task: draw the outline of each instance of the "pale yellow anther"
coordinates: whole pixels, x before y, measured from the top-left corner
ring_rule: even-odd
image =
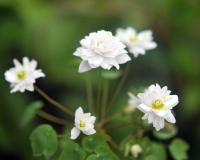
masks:
[[[133,43],[136,43],[139,39],[137,35],[132,35],[129,40]]]
[[[22,70],[18,72],[17,75],[18,79],[20,80],[24,80],[26,77],[26,72],[23,70]]]
[[[80,120],[80,125],[79,123],[80,128],[85,128],[86,124],[83,120]]]
[[[152,107],[154,109],[162,109],[164,106],[164,104],[162,100],[158,99],[157,98],[154,102],[153,100]]]

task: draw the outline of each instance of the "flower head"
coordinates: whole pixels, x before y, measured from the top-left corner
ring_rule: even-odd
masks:
[[[34,91],[34,87],[33,84],[37,81],[35,80],[41,77],[45,77],[45,74],[40,69],[36,69],[37,65],[37,62],[34,60],[28,61],[30,60],[26,57],[23,58],[23,62],[22,64],[16,59],[13,60],[14,66],[14,67],[10,69],[5,72],[5,77],[6,81],[10,82],[11,84],[11,89],[12,87],[11,93],[18,92],[16,91],[23,92],[26,90],[30,91]]]
[[[80,132],[84,133],[86,135],[91,135],[96,133],[96,130],[94,129],[94,125],[96,118],[95,116],[91,116],[91,114],[89,113],[84,113],[82,108],[80,107],[76,110],[75,115],[75,126],[71,131],[71,139],[73,139],[73,140],[77,138],[80,134]]]
[[[93,32],[80,41],[81,47],[77,48],[77,49],[74,54],[74,55],[79,57],[83,60],[82,61],[79,67],[79,72],[85,72],[90,70],[93,68],[101,67],[104,69],[110,70],[113,66],[119,69],[119,64],[123,64],[130,60],[130,58],[127,54],[127,51],[125,50],[125,46],[118,38],[113,36],[112,33],[107,31],[101,30],[102,31]]]
[[[136,159],[142,151],[142,149],[140,145],[136,144],[132,145],[134,146],[130,146],[132,147],[130,149],[132,154]]]
[[[146,52],[146,50],[150,50],[156,48],[157,46],[157,45],[153,40],[152,31],[148,30],[147,30],[137,33],[135,29],[130,27],[129,27],[125,29],[120,29],[122,28],[117,29],[116,36],[120,38],[120,39],[128,48],[130,53],[131,53],[135,56],[133,57],[138,57],[138,55],[144,55]]]
[[[160,130],[160,129],[164,128],[164,120],[165,120],[171,123],[175,123],[177,121],[170,110],[178,104],[178,96],[176,95],[170,95],[171,91],[170,92],[166,86],[162,88],[157,84],[156,85],[152,85],[146,89],[147,90],[143,93],[138,94],[138,97],[140,101],[140,104],[136,107],[145,114],[143,117],[143,119],[147,119],[149,124],[151,122],[156,129],[156,130]]]

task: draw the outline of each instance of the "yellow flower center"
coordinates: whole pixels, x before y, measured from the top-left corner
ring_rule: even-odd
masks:
[[[17,75],[18,79],[20,80],[24,80],[26,77],[26,72],[23,70],[22,70],[18,72]]]
[[[133,43],[136,43],[139,39],[137,35],[132,35],[129,40]]]
[[[79,123],[80,127],[81,128],[85,128],[86,124],[83,120],[80,120],[80,125]]]
[[[164,104],[162,100],[158,99],[154,101],[153,100],[152,107],[154,109],[162,109],[164,106]]]

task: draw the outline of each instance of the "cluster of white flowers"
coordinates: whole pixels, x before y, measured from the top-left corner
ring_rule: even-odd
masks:
[[[113,66],[117,68],[118,69],[120,68],[119,64],[123,64],[126,63],[132,59],[129,57],[125,48],[128,47],[129,51],[134,54],[135,58],[136,57],[140,54],[145,54],[145,50],[153,49],[157,46],[155,42],[152,41],[153,37],[152,36],[152,32],[150,31],[144,31],[140,33],[137,34],[135,30],[134,29],[129,27],[130,28],[124,29],[118,29],[116,35],[117,36],[113,36],[111,32],[102,30],[100,31],[90,33],[90,34],[80,41],[81,47],[77,48],[77,49],[74,53],[74,55],[79,57],[83,60],[82,61],[79,67],[79,72],[85,72],[90,70],[94,68],[101,67],[104,69],[110,70]]]
[[[137,97],[129,93],[130,99],[129,101],[136,102],[134,103],[139,105],[135,106],[146,115],[143,116],[144,121],[146,118],[148,121],[148,123],[152,123],[156,130],[158,131],[163,128],[164,128],[164,120],[165,120],[171,123],[175,123],[176,122],[175,118],[170,110],[178,104],[178,96],[176,95],[170,95],[171,92],[166,86],[162,88],[157,84],[156,85],[152,85],[147,88],[144,93],[139,93],[137,96]]]
[[[45,75],[42,71],[41,69],[36,69],[37,65],[37,62],[34,60],[28,61],[30,60],[26,57],[23,58],[23,62],[22,64],[16,59],[13,60],[14,66],[14,67],[5,72],[5,78],[11,85],[11,93],[18,92],[16,91],[23,92],[26,90],[30,91],[34,91],[34,84],[38,78],[43,77],[45,77]]]
[[[136,57],[141,54],[144,55],[146,51],[152,49],[156,48],[157,44],[153,42],[152,31],[145,31],[138,33],[136,33],[135,29],[128,27],[130,28],[124,29],[118,29],[115,37],[111,32],[103,30],[91,33],[80,41],[81,46],[75,51],[74,55],[80,57],[82,61],[79,67],[79,72],[85,72],[98,67],[109,70],[113,67],[119,69],[121,64],[123,64],[131,60],[131,59],[127,53],[126,48]],[[136,96],[130,93],[129,94],[130,97],[129,102],[129,108],[127,108],[127,112],[131,112],[130,108],[137,108],[141,111],[145,113],[142,119],[147,119],[149,123],[153,123],[153,125],[158,131],[164,127],[164,120],[165,120],[171,123],[175,123],[175,118],[170,110],[178,104],[178,95],[170,95],[171,91],[169,91],[166,86],[162,88],[157,84],[153,85],[146,89],[144,93],[141,93]],[[24,57],[22,65],[18,60],[14,59],[14,67],[5,72],[5,78],[11,85],[11,93],[19,91],[19,92],[23,92],[26,90],[30,91],[34,91],[34,84],[38,78],[46,76],[40,69],[36,69],[38,63],[34,60],[29,61],[28,57]],[[94,125],[96,118],[89,113],[84,113],[82,108],[80,106],[75,113],[75,119],[74,123],[75,127],[71,131],[71,139],[75,139],[79,136],[81,132],[87,135],[91,135],[96,133]],[[142,149],[137,146],[132,146],[132,152],[137,156]]]

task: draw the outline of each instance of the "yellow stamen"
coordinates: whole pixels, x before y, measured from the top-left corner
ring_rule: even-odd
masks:
[[[137,35],[132,35],[129,40],[133,43],[136,43],[139,39]]]
[[[17,75],[18,79],[20,80],[24,80],[26,77],[26,72],[23,70],[22,70],[18,72]]]
[[[152,104],[152,108],[155,109],[162,109],[164,106],[164,104],[162,100],[159,99],[155,100]]]
[[[80,128],[85,128],[86,125],[84,121],[82,120],[80,120]]]

